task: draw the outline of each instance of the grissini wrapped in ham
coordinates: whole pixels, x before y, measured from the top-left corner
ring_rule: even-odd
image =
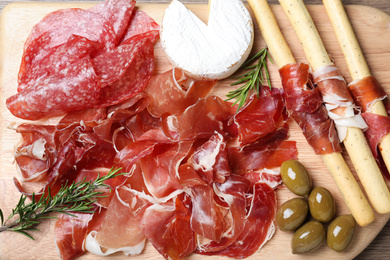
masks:
[[[372,76],[357,39],[351,24],[346,13],[341,0],[323,0],[323,2],[335,32],[341,49],[346,60],[347,65],[353,81],[348,85],[356,103],[362,108],[363,116],[369,127],[365,134],[372,150],[374,156],[381,166],[390,168],[390,137],[389,133],[390,125],[390,121],[382,100],[388,97],[377,80]],[[378,146],[385,165],[383,165],[379,157]]]
[[[349,127],[343,143],[350,157],[359,178],[364,188],[371,203],[377,212],[382,214],[390,212],[390,193],[387,187],[380,170],[373,156],[362,130],[354,126]],[[307,58],[315,74],[322,66],[333,66],[333,62],[331,61],[320,36],[310,15],[302,0],[279,0],[280,3],[291,23],[301,43]],[[346,88],[346,83],[338,80],[338,88]],[[318,82],[322,84],[323,82]]]
[[[358,184],[345,162],[340,152],[333,152],[322,155],[322,157],[326,165],[341,193],[345,202],[359,225],[363,226],[367,225],[375,219],[373,211]],[[287,43],[282,34],[271,10],[266,0],[248,0],[249,5],[253,11],[264,39],[278,67],[281,68],[290,64],[295,64],[296,62]]]
[[[341,152],[341,147],[333,121],[329,118],[326,110],[322,103],[321,95],[318,88],[313,88],[310,78],[309,66],[307,64],[299,63],[289,64],[284,66],[279,70],[283,86],[286,96],[286,105],[294,119],[301,128],[306,139],[317,155],[329,154],[336,152]]]
[[[351,95],[348,90],[346,82],[338,69],[333,65],[321,67],[314,72],[314,83],[316,84],[322,95],[323,100],[328,111],[328,115],[335,123],[340,142],[344,141],[347,135],[348,128],[353,127],[361,129],[365,131],[368,127],[361,114],[358,110]]]

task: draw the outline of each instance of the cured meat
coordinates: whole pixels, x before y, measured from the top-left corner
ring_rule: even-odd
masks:
[[[348,127],[354,127],[366,130],[368,126],[355,106],[354,101],[348,90],[346,82],[337,68],[333,64],[332,66],[320,67],[314,74],[314,82],[319,88],[321,93],[330,118],[335,122],[335,126],[341,143],[344,140],[347,134]]]
[[[316,153],[321,155],[336,152],[340,152],[341,148],[334,124],[329,118],[326,110],[324,106],[322,106],[322,100],[318,88],[313,88],[309,71],[309,65],[300,63],[286,65],[279,70],[282,81],[282,85],[286,94],[286,104],[292,116],[301,128],[306,139]]]
[[[136,10],[133,14],[131,18],[129,26],[126,32],[123,37],[122,41],[125,41],[136,35],[143,34],[147,32],[152,32],[153,38],[151,38],[152,42],[155,43],[159,36],[160,26],[150,17],[144,12],[139,10]]]
[[[134,65],[134,61],[138,52],[151,46],[146,37],[139,36],[136,38],[134,38],[110,51],[108,51],[96,57],[92,60],[95,71],[100,80],[101,87],[103,88],[121,79],[129,68]]]
[[[22,176],[23,180],[31,182],[40,181],[47,177],[50,168],[55,161],[57,155],[55,142],[54,140],[55,126],[43,126],[27,124],[22,124],[17,127],[17,132],[22,135],[22,142],[15,151],[15,160]]]
[[[139,196],[141,195],[124,186],[123,186],[116,189],[108,207],[104,218],[99,229],[91,234],[89,234],[86,243],[86,249],[91,252],[98,255],[108,255],[122,250],[126,255],[133,254],[138,254],[143,250],[145,242],[145,237],[139,224],[143,215],[145,210],[152,204],[148,199]]]
[[[202,244],[198,245],[197,253],[206,254],[213,254],[226,248],[235,242],[243,230],[245,224],[246,212],[246,196],[250,189],[250,184],[248,180],[244,177],[237,175],[232,175],[227,178],[225,183],[221,184],[217,184],[214,188],[216,194],[228,204],[229,212],[231,219],[226,219],[229,228],[227,232],[225,231],[220,241],[212,241]]]
[[[387,135],[390,131],[390,118],[388,117],[368,112],[362,114],[364,119],[367,123],[369,127],[365,133],[365,135],[369,144],[374,157],[376,160],[383,174],[390,180],[390,175],[384,162],[380,155],[379,150],[378,152],[379,147],[378,146],[382,138]]]
[[[49,31],[53,31],[57,32],[56,37],[52,37],[50,42],[47,42],[45,48],[51,48],[65,43],[71,35],[78,35],[86,38],[90,40],[102,43],[102,52],[109,50],[115,47],[116,39],[116,34],[112,25],[112,24],[99,14],[86,10],[75,8],[70,8],[68,9],[62,9],[52,12],[47,15],[38,23],[32,29],[25,43],[24,50],[26,51],[36,38],[37,38],[44,33]]]
[[[99,102],[100,86],[96,75],[88,56],[73,63],[71,67],[65,69],[54,75],[46,77],[42,80],[32,80],[28,89],[30,90],[20,92],[10,97],[6,101],[7,107],[12,114],[20,118],[30,120],[37,120],[45,117],[61,115],[71,111],[80,110],[96,106]],[[62,101],[67,100],[67,102]]]
[[[107,52],[99,57],[99,61],[95,60],[93,61],[95,69],[103,87],[100,94],[100,99],[98,103],[99,108],[117,104],[136,95],[146,87],[154,69],[154,47],[148,38],[141,38],[139,39],[131,38],[129,42],[121,45],[111,52]]]
[[[62,259],[66,260],[75,258],[83,254],[84,252],[82,245],[87,231],[88,225],[92,218],[92,214],[80,213],[71,213],[75,216],[66,215],[64,214],[56,221],[55,228],[55,239],[57,248],[61,255]]]
[[[199,99],[197,103],[189,107],[180,115],[173,115],[165,118],[163,123],[164,131],[167,135],[171,135],[174,139],[183,140],[197,138],[210,138],[216,131],[226,137],[232,136],[231,135],[229,124],[232,124],[232,120],[235,110],[230,104],[215,96],[211,96],[209,97]]]
[[[226,142],[221,134],[215,134],[206,142],[202,146],[195,150],[191,157],[188,159],[188,163],[194,168],[205,182],[210,185],[214,182],[221,183],[225,182],[226,177],[230,175],[231,171],[229,164],[227,151],[226,146]]]
[[[164,201],[175,196],[175,194],[180,193],[182,189],[177,178],[178,172],[178,168],[183,159],[188,155],[192,146],[192,141],[185,141],[187,142],[167,143],[156,144],[151,154],[144,157],[140,160],[142,169],[144,176],[145,183],[149,191],[154,197]]]
[[[190,201],[187,195],[179,194],[174,200],[162,205],[156,204],[146,209],[145,213],[141,221],[141,227],[145,235],[161,255],[167,259],[169,258],[176,259],[182,259],[194,251],[196,247],[195,233],[191,230],[190,221],[191,214],[190,205]]]
[[[229,147],[228,150],[229,161],[231,168],[234,173],[242,174],[243,172],[266,168],[279,167],[283,161],[297,158],[298,153],[295,141],[286,141],[288,132],[288,127],[286,125],[255,142],[242,147]]]
[[[378,150],[378,145],[383,137],[390,133],[390,119],[385,116],[375,114],[371,112],[371,106],[377,101],[386,99],[387,95],[375,77],[369,76],[357,81],[352,82],[349,84],[349,88],[356,102],[361,108],[363,112],[362,115],[368,126],[369,127],[365,133],[365,135],[369,144],[374,157],[376,160],[383,174],[386,178],[390,179],[390,175],[384,162]]]
[[[362,111],[365,112],[370,110],[370,106],[377,100],[384,100],[387,96],[380,84],[375,77],[370,76],[362,79],[358,81],[351,82],[348,86],[354,98],[357,105],[361,107]]]
[[[136,2],[135,0],[107,0],[100,3],[89,9],[91,11],[100,15],[106,19],[112,26],[116,34],[116,44],[118,44],[127,28],[134,9]]]
[[[156,117],[160,117],[163,115],[171,115],[181,113],[188,107],[196,103],[198,99],[206,97],[209,92],[215,83],[215,81],[194,81],[189,79],[182,70],[176,68],[152,77],[145,91],[150,99],[151,102],[148,107],[149,112]]]
[[[226,229],[227,225],[224,218],[224,209],[215,201],[213,188],[207,185],[197,185],[192,188],[190,195],[192,199],[192,204],[191,227],[194,232],[203,237],[211,240],[216,242],[220,242],[223,234]]]
[[[282,97],[282,91],[277,89],[272,89],[272,91],[266,88],[261,88],[259,96],[253,94],[245,106],[235,115],[234,119],[238,129],[239,140],[241,145],[245,145],[265,136],[270,133],[275,131],[279,125],[284,123],[286,118],[284,108],[284,101]]]
[[[253,191],[252,196],[249,197],[248,206],[249,204],[244,228],[235,242],[228,247],[215,254],[240,259],[248,257],[256,252],[270,239],[275,231],[275,226],[273,221],[275,217],[277,207],[275,191],[271,187],[264,183],[257,183],[253,185]]]
[[[48,49],[47,42],[51,41],[52,37],[56,37],[57,33],[50,31],[45,33],[44,33],[35,40],[23,54],[22,62],[18,76],[19,81],[18,92],[24,91],[30,87],[29,82],[32,80],[36,80],[42,77],[45,77],[53,75],[72,66],[72,64],[83,58],[88,56],[102,44],[95,41],[91,41],[81,36],[71,35],[66,42],[53,48]]]

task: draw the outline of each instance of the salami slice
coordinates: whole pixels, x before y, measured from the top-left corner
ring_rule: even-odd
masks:
[[[134,12],[130,22],[130,24],[128,28],[123,37],[122,43],[134,36],[148,32],[155,32],[153,42],[157,41],[159,34],[160,26],[148,15],[144,12],[138,10]]]
[[[125,100],[134,96],[144,89],[147,85],[154,69],[154,48],[148,37],[141,36],[133,39],[130,41],[117,47],[115,50],[107,52],[93,59],[93,64],[100,81],[102,87],[100,99],[98,106],[103,107],[117,104]]]
[[[28,87],[29,91],[20,92],[10,97],[6,101],[7,107],[12,114],[20,118],[30,120],[37,120],[46,117],[64,114],[71,111],[80,110],[95,106],[99,102],[100,85],[91,63],[90,58],[87,57],[74,63],[69,67],[54,75],[49,76],[42,80],[33,80]]]
[[[102,43],[102,51],[108,50],[115,47],[116,35],[112,25],[101,15],[91,11],[75,8],[70,8],[68,9],[62,9],[48,14],[37,24],[33,28],[25,43],[24,50],[26,51],[36,38],[48,31],[56,32],[56,37],[52,37],[51,41],[47,43],[49,48],[57,46],[66,42],[72,34],[82,36],[92,41],[96,41]]]
[[[107,0],[109,1],[104,1],[100,3],[89,9],[91,11],[101,15],[103,17],[111,24],[116,34],[116,43],[119,43],[124,33],[127,28],[134,9],[136,2],[135,0]]]
[[[25,91],[30,81],[43,77],[53,75],[71,66],[71,64],[91,54],[94,50],[98,49],[101,44],[95,41],[91,41],[84,37],[75,35],[71,35],[69,39],[64,43],[53,48],[48,48],[47,42],[48,44],[56,34],[54,31],[50,31],[44,33],[36,39],[33,42],[24,53],[23,56],[18,77],[19,79],[18,92]]]

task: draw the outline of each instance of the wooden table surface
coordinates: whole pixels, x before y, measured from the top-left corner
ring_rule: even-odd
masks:
[[[357,257],[355,259],[359,260],[368,259],[390,259],[390,252],[389,248],[390,240],[390,222],[389,222],[370,245]],[[374,7],[379,9],[385,12],[390,15],[390,0],[343,0],[344,5],[365,5]],[[36,1],[49,2],[55,1],[78,2],[83,1],[98,2],[98,0],[38,0]],[[138,2],[142,2],[147,3],[147,2],[156,3],[168,3],[172,0],[138,0]],[[0,0],[0,10],[9,3],[16,2],[16,0]],[[180,0],[184,3],[207,3],[207,0]],[[306,4],[322,4],[322,0],[304,0]],[[278,0],[267,0],[271,4],[278,4]],[[21,0],[24,1],[30,1],[28,0]],[[389,47],[390,49],[390,42]]]

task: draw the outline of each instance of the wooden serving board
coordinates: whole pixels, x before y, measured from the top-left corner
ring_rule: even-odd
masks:
[[[14,3],[4,8],[0,20],[0,177],[0,206],[6,217],[15,205],[20,196],[13,183],[13,179],[17,174],[16,167],[13,161],[13,152],[20,139],[19,135],[12,129],[12,125],[23,122],[10,114],[5,105],[6,98],[16,93],[17,83],[17,75],[22,54],[23,44],[33,26],[48,12],[62,8],[77,7],[86,8],[91,7],[92,3]],[[390,16],[376,9],[363,6],[347,6],[347,11],[367,59],[369,66],[384,88],[390,93],[390,75],[389,71],[390,63]],[[352,259],[362,251],[373,240],[389,219],[390,214],[382,215],[377,214],[374,222],[366,227],[357,229],[353,241],[346,251],[342,253],[336,253],[329,249],[324,244],[315,252],[305,255],[292,255],[290,247],[292,234],[277,230],[273,238],[257,253],[249,259],[312,259],[316,258],[327,259]],[[24,236],[9,232],[0,233],[0,259],[60,259],[55,249],[54,234],[54,220],[42,223],[39,227],[41,231],[32,233],[36,240],[32,241]],[[331,191],[336,200],[337,214],[349,213],[336,187],[321,158],[315,154],[307,144],[300,130],[295,123],[291,121],[290,140],[296,140],[299,151],[299,160],[306,166],[312,177],[315,186],[323,186]],[[350,77],[345,62],[333,31],[323,6],[308,6],[311,13],[328,51],[349,83]],[[297,61],[302,62],[307,62],[299,42],[280,6],[272,6],[273,11]],[[159,23],[167,4],[156,4],[146,3],[136,5],[141,9],[145,11]],[[158,43],[156,47],[156,73],[162,72],[171,68]],[[144,252],[134,259],[163,259],[148,242]],[[192,4],[187,6],[203,20],[207,21],[208,7],[204,4]],[[231,80],[225,80],[218,83],[213,93],[223,97],[230,89]],[[279,205],[285,201],[296,196],[284,188],[280,188],[277,192]],[[281,87],[276,65],[270,63],[271,80],[274,87]],[[254,52],[266,46],[256,26]],[[192,254],[188,259],[216,259],[222,257],[206,257]],[[129,259],[121,253],[117,253],[109,258],[122,259]],[[86,254],[79,259],[98,259],[99,257],[90,254]],[[349,157],[343,152],[348,164],[352,167]],[[52,121],[43,123],[56,123]]]

